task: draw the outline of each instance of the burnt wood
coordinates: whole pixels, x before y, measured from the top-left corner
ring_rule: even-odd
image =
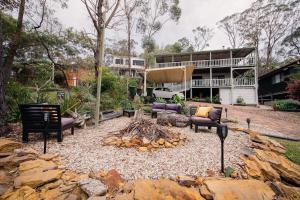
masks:
[[[45,130],[46,123],[44,121],[44,113],[49,113],[49,120],[47,124],[47,129],[48,133],[53,132],[57,132],[57,140],[58,142],[62,142],[63,138],[63,131],[71,128],[71,132],[73,136],[74,132],[74,125],[73,123],[69,123],[62,126],[62,119],[60,111],[60,106],[58,105],[31,104],[21,104],[23,105],[19,105],[19,110],[20,108],[23,129],[23,133],[22,138],[23,143],[28,143],[28,137],[29,133],[43,133]]]

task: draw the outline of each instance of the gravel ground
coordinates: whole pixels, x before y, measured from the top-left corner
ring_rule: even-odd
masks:
[[[75,171],[88,173],[92,170],[97,171],[101,169],[106,170],[115,169],[126,179],[149,178],[168,177],[173,178],[178,175],[190,175],[205,176],[208,169],[214,171],[217,175],[220,168],[220,141],[213,128],[211,132],[207,130],[199,130],[202,132],[196,133],[188,127],[184,128],[172,128],[173,130],[178,131],[186,135],[188,140],[185,145],[170,149],[162,149],[152,152],[141,153],[135,149],[121,148],[110,146],[103,146],[101,140],[105,136],[123,128],[130,122],[130,118],[123,117],[111,120],[102,123],[98,129],[89,128],[75,130],[74,136],[66,132],[64,140],[61,144],[57,143],[55,139],[49,140],[48,153],[59,153],[67,168]],[[230,132],[225,142],[225,166],[230,166],[239,170],[240,155],[249,148],[250,143],[247,135],[243,133],[236,133]],[[43,150],[43,141],[33,142],[27,145],[39,151]]]

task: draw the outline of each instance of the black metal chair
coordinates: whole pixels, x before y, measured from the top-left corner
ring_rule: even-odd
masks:
[[[29,133],[41,133],[45,131],[45,127],[44,114],[47,113],[49,117],[47,127],[47,132],[57,132],[57,141],[62,143],[63,137],[63,131],[67,129],[71,129],[71,134],[74,134],[74,118],[61,118],[60,107],[59,105],[36,104],[35,104],[23,104],[18,106],[21,112],[21,116],[23,128],[23,134],[22,139],[23,143],[28,143],[28,137]]]

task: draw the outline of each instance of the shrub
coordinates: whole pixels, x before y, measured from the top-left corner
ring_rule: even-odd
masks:
[[[180,96],[176,95],[174,96],[173,97],[171,101],[173,103],[178,104],[182,104],[183,102],[183,100]]]
[[[157,104],[158,103],[166,103],[166,100],[164,98],[158,97],[156,99]]]
[[[245,101],[244,101],[243,97],[239,96],[236,101],[237,104],[245,105]]]
[[[299,100],[300,98],[300,80],[294,80],[290,82],[289,81],[287,88],[290,98],[297,100]]]
[[[21,118],[19,109],[18,104],[34,103],[32,99],[32,97],[30,91],[18,82],[9,82],[6,88],[6,95],[5,97],[7,105],[9,110],[7,118],[7,121],[15,122],[20,120]]]
[[[205,100],[204,101],[208,103],[211,103],[210,97],[205,97]]]
[[[274,100],[272,107],[273,105],[273,109],[277,111],[292,110],[300,109],[300,102],[295,100],[276,100],[275,102]]]
[[[202,101],[201,100],[199,97],[195,97],[194,99],[193,97],[193,101],[198,102]]]
[[[213,97],[212,102],[216,104],[220,104],[221,103],[221,99],[219,95],[217,93],[217,95]]]

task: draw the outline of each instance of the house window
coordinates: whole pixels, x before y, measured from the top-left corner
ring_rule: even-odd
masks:
[[[129,65],[129,60],[127,58],[125,61],[126,65]]]
[[[284,77],[283,74],[276,74],[276,75],[272,77],[272,84],[276,84],[281,82],[284,81]]]
[[[144,66],[144,61],[140,60],[133,60],[133,65],[138,66]]]
[[[123,64],[123,59],[115,59],[115,64]]]

